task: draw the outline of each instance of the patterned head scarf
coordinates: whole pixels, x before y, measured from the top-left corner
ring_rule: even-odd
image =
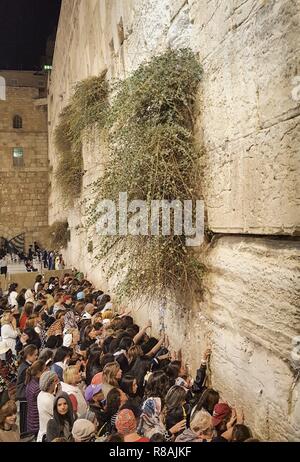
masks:
[[[136,419],[132,411],[128,409],[124,409],[119,412],[116,419],[115,424],[117,431],[122,435],[127,435],[135,432],[136,430],[137,424]]]
[[[140,419],[139,427],[138,429],[138,433],[142,434],[148,438],[151,438],[152,435],[156,433],[160,433],[164,434],[166,430],[160,419],[161,409],[161,399],[156,397],[154,398],[148,398],[144,403],[142,407],[142,413]]]
[[[66,330],[69,329],[73,329],[73,328],[77,329],[78,327],[76,321],[75,315],[73,311],[67,311],[64,317],[64,327]]]

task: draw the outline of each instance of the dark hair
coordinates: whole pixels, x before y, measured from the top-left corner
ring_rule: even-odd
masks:
[[[134,345],[132,338],[128,336],[123,336],[125,337],[121,338],[119,345],[119,349],[121,350],[122,349],[128,351],[129,348]]]
[[[120,340],[119,338],[114,338],[110,341],[109,348],[109,353],[113,354],[117,351],[119,346]]]
[[[45,363],[43,360],[39,359],[38,359],[29,367],[27,368],[26,372],[25,385],[26,385],[30,382],[32,378],[36,377],[39,373],[44,371],[45,367]]]
[[[55,421],[60,428],[61,431],[63,431],[65,421],[67,420],[69,423],[71,428],[73,427],[74,419],[74,414],[73,407],[72,403],[68,394],[64,392],[60,392],[56,397],[54,401],[53,408],[53,417]],[[57,408],[59,399],[60,399],[62,398],[67,402],[68,406],[68,412],[63,416],[59,414]]]
[[[194,412],[200,411],[202,409],[207,410],[205,411],[209,412],[212,416],[215,405],[219,402],[219,393],[215,390],[211,388],[207,388],[202,394],[197,404]]]
[[[165,403],[167,411],[169,412],[177,408],[182,405],[185,401],[187,392],[186,392],[185,388],[182,387],[177,385],[173,385],[168,391],[165,398]]]
[[[253,443],[261,442],[259,439],[253,438],[249,438],[244,441],[245,442],[255,442]]]
[[[135,325],[129,327],[127,327],[125,332],[131,337],[134,338],[137,334],[139,332],[139,328],[137,331],[135,327],[132,327],[135,326]]]
[[[152,373],[147,382],[145,389],[144,395],[144,399],[146,399],[152,397],[157,397],[161,398],[162,404],[164,403],[165,397],[169,388],[169,381],[168,377],[164,372],[159,370]]]
[[[144,355],[145,355],[151,351],[158,342],[158,340],[156,338],[152,337],[150,337],[145,343],[141,344],[141,347],[143,351]]]
[[[26,361],[26,358],[30,355],[31,355],[36,351],[39,349],[34,345],[30,344],[25,347],[24,348],[20,353],[20,361],[22,362]]]
[[[139,406],[135,400],[136,399],[129,399],[120,407],[119,411],[126,409],[132,411],[137,421],[138,421],[142,413],[142,409],[140,404]],[[142,405],[142,400],[141,403]]]
[[[103,324],[100,322],[95,322],[97,323],[93,324],[93,329],[98,331],[99,330],[103,327]]]
[[[39,355],[39,359],[40,359],[45,362],[45,365],[50,358],[51,362],[50,362],[51,364],[54,356],[54,352],[50,349],[47,348],[42,351],[41,351]],[[49,366],[49,363],[48,364]]]
[[[42,280],[43,276],[41,275],[37,275],[35,281],[35,282],[39,282],[39,284]]]
[[[156,433],[152,435],[150,439],[150,442],[165,442],[166,440],[164,435],[160,433]]]
[[[132,397],[136,394],[133,393],[133,384],[136,379],[133,375],[125,374],[127,375],[122,376],[120,387],[128,397]]]
[[[111,362],[114,362],[115,359],[113,355],[109,353],[105,354],[100,358],[100,368],[101,368],[100,372],[104,370],[105,365]]]
[[[133,318],[131,316],[125,315],[127,316],[122,317],[123,323],[123,328],[126,329],[126,328],[131,326],[135,323],[133,323]]]
[[[108,294],[104,294],[104,296],[103,294],[99,303],[98,301],[98,307],[101,311],[105,306],[107,302],[108,303],[111,299],[111,298]]]
[[[248,439],[252,437],[251,431],[250,430],[246,425],[240,424],[235,424],[233,429],[232,436],[232,441],[235,442],[243,442]]]
[[[58,336],[52,335],[47,340],[45,346],[47,348],[53,349],[58,348],[62,346],[63,340],[62,336]]]
[[[9,294],[13,291],[15,291],[18,286],[18,285],[17,283],[13,283],[11,284],[10,284],[8,292]]]
[[[28,335],[28,344],[35,345],[38,350],[41,346],[41,340],[37,332],[31,327],[26,327],[23,332],[24,334]]]
[[[111,336],[109,336],[105,338],[102,345],[103,353],[105,354],[109,353],[109,348],[110,344],[113,339],[113,337]]]
[[[71,350],[67,347],[62,346],[58,348],[53,359],[53,363],[62,362],[67,356],[71,356]]]
[[[93,329],[93,328],[92,324],[90,324],[86,326],[84,330],[83,337],[83,342],[80,343],[87,343],[91,340],[89,336],[89,335]]]
[[[167,430],[168,430],[178,423],[184,419],[187,419],[188,415],[187,411],[189,410],[188,406],[186,405],[182,405],[175,408],[174,408],[170,411],[167,412],[165,416],[165,425]]]
[[[175,385],[176,379],[177,379],[179,375],[180,367],[176,364],[171,363],[167,365],[163,369],[169,379],[169,383],[171,387],[172,386]]]
[[[101,372],[100,357],[102,351],[100,347],[96,346],[94,348],[90,348],[88,351],[89,355],[88,356],[88,360],[86,364],[86,380],[87,384],[90,384],[92,379],[97,373]]]
[[[138,356],[134,362],[134,363],[132,367],[128,373],[136,378],[138,386],[138,393],[141,397],[142,396],[144,387],[144,378],[146,374],[150,369],[151,363],[151,358],[150,358],[146,356]]]
[[[22,288],[17,297],[16,296],[16,300],[20,306],[23,306],[25,303],[25,298],[24,296],[27,289],[26,288]]]
[[[112,388],[107,395],[106,404],[106,411],[108,416],[111,417],[118,412],[121,402],[121,394],[120,389],[116,388]]]

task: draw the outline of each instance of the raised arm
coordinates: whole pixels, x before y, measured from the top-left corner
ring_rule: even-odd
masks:
[[[146,332],[147,329],[153,326],[151,320],[149,320],[146,326],[139,331],[135,336],[133,339],[134,343],[134,344],[138,344],[141,339]]]
[[[158,342],[146,355],[151,357],[153,356],[159,351],[165,340],[165,335],[163,335]]]

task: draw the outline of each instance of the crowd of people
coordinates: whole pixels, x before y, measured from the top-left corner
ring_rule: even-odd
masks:
[[[79,273],[74,276],[66,273],[61,279],[54,277],[45,282],[42,275],[37,275],[34,287],[18,289],[17,284],[12,284],[7,293],[0,293],[1,337],[0,352],[0,442],[38,441],[37,442],[244,442],[258,441],[252,437],[250,428],[244,424],[243,411],[233,408],[221,398],[218,391],[206,386],[207,366],[211,352],[208,348],[199,361],[199,368],[194,380],[182,360],[181,353],[171,351],[167,336],[163,334],[158,338],[151,336],[151,321],[141,327],[135,323],[129,310],[116,310],[109,295],[97,289]]]
[[[19,264],[23,262],[25,266],[27,272],[38,272],[38,268],[42,265],[44,269],[53,270],[63,270],[65,266],[62,254],[58,252],[51,250],[41,249],[36,241],[34,244],[29,246],[28,253],[26,254],[22,252],[14,251],[11,249],[0,248],[0,274],[7,275],[8,269],[8,264]]]

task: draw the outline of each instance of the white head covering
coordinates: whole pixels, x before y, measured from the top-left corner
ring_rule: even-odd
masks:
[[[26,302],[31,301],[33,302],[34,300],[34,296],[32,291],[30,288],[26,290],[25,295],[25,300]]]

